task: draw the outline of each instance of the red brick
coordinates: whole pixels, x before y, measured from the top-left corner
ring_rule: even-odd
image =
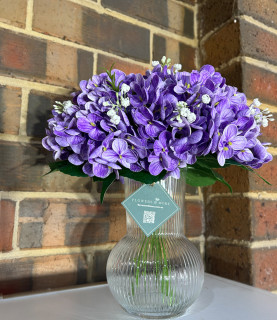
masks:
[[[241,50],[243,55],[248,56],[274,64],[277,64],[277,37],[276,35],[261,28],[255,25],[243,20],[240,21],[241,43]]]
[[[32,276],[33,262],[33,258],[24,258],[22,259],[18,259],[0,260],[0,293],[5,295],[18,293],[23,292],[32,291]]]
[[[86,273],[87,267],[86,263],[83,256],[75,254],[76,255],[62,255],[48,256],[35,259],[33,269],[33,290],[42,290],[58,288],[69,286],[72,286],[78,283],[78,279],[81,273]]]
[[[18,244],[21,249],[30,248],[40,248],[42,247],[42,243],[43,227],[44,226],[43,222],[28,222],[26,223],[19,223],[19,229],[18,234],[19,232],[19,237]]]
[[[209,32],[213,30],[221,25],[232,17],[234,13],[235,5],[233,1],[227,0],[220,0],[222,1],[214,0],[207,1],[199,1],[197,21],[199,25],[198,28],[199,36],[202,37]]]
[[[9,0],[0,0],[0,8],[1,6],[0,15],[0,21],[9,24],[14,25],[14,26],[23,28],[25,27],[26,15],[27,4],[27,0],[13,0],[12,2]]]
[[[109,250],[104,250],[102,251],[96,251],[94,254],[93,258],[92,275],[94,282],[101,282],[106,281],[106,268],[107,260],[109,256],[110,252]]]
[[[228,62],[232,58],[239,56],[240,52],[240,40],[239,42],[240,34],[240,27],[239,23],[229,22],[223,26],[209,37],[205,41],[202,45],[201,56],[202,54],[202,64],[210,64],[216,67]]]
[[[242,83],[243,79],[242,74],[242,67],[241,63],[237,62],[235,62],[221,69],[220,72],[222,75],[222,76],[226,78],[226,83],[229,85],[234,86],[238,88],[238,90],[242,92],[242,87],[243,87]]]
[[[43,217],[45,213],[45,211],[48,207],[49,205],[49,201],[46,199],[37,199],[27,198],[23,200],[22,200],[19,205],[19,217],[32,217],[36,218]]]
[[[218,170],[218,171],[231,186],[234,192],[262,191],[276,191],[277,189],[276,181],[277,169],[277,158],[273,156],[273,161],[263,165],[260,169],[255,169],[255,171],[265,179],[271,183],[271,185],[267,184],[253,172],[249,172],[241,168],[234,166]],[[220,182],[216,182],[216,183],[207,189],[214,193],[229,193],[229,188]]]
[[[189,72],[194,69],[196,69],[195,61],[196,59],[196,49],[170,38],[159,35],[154,35],[153,42],[153,60],[161,60],[162,56],[170,57],[172,60],[172,64],[177,63],[182,63],[182,69]]]
[[[77,52],[77,62],[78,78],[78,82],[79,84],[81,80],[87,80],[92,77],[94,71],[95,74],[96,70],[93,70],[93,63],[94,59],[93,58],[93,54],[90,52],[85,51],[80,49],[78,49]]]
[[[277,191],[276,176],[277,178],[277,157],[273,157],[272,161],[266,164],[259,169],[256,170],[257,173],[272,184],[273,185],[269,185],[262,181],[258,176],[253,173],[249,175],[250,181],[250,191],[268,191],[272,192]]]
[[[107,217],[109,214],[109,210],[110,208],[106,200],[103,204],[98,204],[92,203],[88,201],[83,200],[73,201],[75,200],[71,201],[67,204],[67,214],[69,218],[74,218],[78,217],[82,218],[87,217],[93,218],[94,217],[98,218],[99,217]]]
[[[259,97],[263,103],[276,104],[277,98],[277,74],[269,70],[259,68],[259,67],[245,63],[242,64],[243,72],[243,91],[249,99]]]
[[[21,34],[19,35],[7,30],[0,30],[0,73],[19,78],[34,80],[45,83],[57,85],[70,88],[78,88],[80,80],[91,77],[93,69],[93,54],[82,50],[35,38]]]
[[[8,30],[3,30],[3,28],[0,32],[0,72],[3,74],[16,77],[34,79],[44,79],[46,70],[46,42],[43,40],[39,40],[23,34],[20,35]]]
[[[8,200],[1,200],[0,203],[0,251],[3,252],[11,251],[12,249],[12,243],[14,224],[15,207],[16,203],[14,201]]]
[[[206,271],[213,274],[248,284],[252,284],[251,273],[251,253],[249,248],[232,245],[228,245],[217,243],[209,242],[206,246]]]
[[[21,90],[20,88],[0,86],[0,133],[15,134],[16,136],[19,132],[20,119],[21,107]]]
[[[68,222],[66,226],[66,233],[65,244],[68,246],[82,246],[95,244],[104,243],[108,242],[109,238],[109,223],[104,221],[96,222],[93,220],[90,222]]]
[[[148,23],[160,26],[169,30],[171,30],[179,34],[194,38],[194,32],[193,11],[185,7],[173,2],[169,1],[158,0],[154,1],[140,0],[135,1],[129,0],[119,0],[115,1],[111,0],[103,0],[102,3],[103,6],[108,8],[125,14]]]
[[[256,0],[242,0],[238,1],[238,13],[241,14],[245,14],[249,16],[251,16],[256,20],[262,21],[264,23],[274,28],[276,28],[277,20],[277,4],[275,0],[262,0],[264,1]]]
[[[252,219],[253,227],[253,235],[254,237],[262,240],[267,239],[277,239],[277,205],[276,201],[258,200],[252,200],[251,204],[253,215],[253,221]]]
[[[73,239],[75,235],[72,228],[76,227],[77,237],[76,241],[87,244],[91,241],[97,242],[97,235],[89,234],[89,230],[101,224],[100,221],[94,223],[93,218],[104,218],[109,216],[114,207],[106,201],[103,205],[97,204],[93,204],[86,200],[52,199],[35,199],[27,198],[20,202],[20,214],[19,221],[20,225],[19,232],[19,245],[21,248],[44,247],[64,247],[66,241],[72,243],[76,244]],[[99,235],[100,240],[109,237],[109,232],[107,224],[108,219],[104,219],[103,224],[99,228],[104,233]],[[73,237],[66,240],[66,237]],[[120,232],[120,224],[118,228]],[[114,220],[110,218],[111,222]]]
[[[231,185],[233,192],[245,192],[249,191],[249,172],[241,168],[235,166],[231,166],[226,168],[220,169],[217,170],[219,174],[223,176],[226,181]],[[230,192],[227,186],[220,182],[216,182],[215,184],[208,188],[209,189],[211,193],[228,193]]]
[[[93,66],[93,54],[89,52],[82,50],[66,46],[51,42],[47,42],[47,66],[46,70],[47,82],[53,84],[69,87],[79,88],[79,84],[80,80],[86,80],[92,76]]]
[[[59,37],[65,40],[70,40],[76,42],[82,42],[82,7],[71,2],[66,1],[62,0],[35,0],[33,8],[33,29],[41,32]]]
[[[185,203],[185,235],[188,237],[195,237],[200,236],[203,232],[203,204],[199,201],[192,201],[186,200]]]
[[[88,178],[83,178],[73,177],[56,172],[43,177],[43,175],[49,171],[48,165],[45,163],[53,161],[51,153],[37,144],[29,144],[1,141],[0,142],[0,159],[1,163],[0,174],[0,183],[3,191],[45,191],[54,192],[58,191],[67,192],[87,192],[91,190],[91,180]]]
[[[110,221],[109,236],[109,241],[112,242],[116,242],[122,239],[126,234],[126,212],[124,208],[120,203],[120,201],[116,202],[110,203],[110,208],[109,217]]]
[[[38,91],[31,90],[29,97],[28,103],[27,122],[27,128],[26,128],[28,136],[37,137],[46,137],[47,120],[52,117],[52,113],[53,105],[56,101],[60,101],[69,100],[71,96],[67,96],[56,95]]]
[[[269,142],[271,143],[271,147],[277,147],[277,134],[276,136],[277,128],[277,113],[272,113],[275,120],[276,121],[270,122],[269,121],[269,125],[266,127],[262,127],[261,129],[262,134],[259,138],[260,141],[265,142]]]
[[[147,69],[137,64],[122,60],[107,56],[100,54],[98,55],[97,72],[98,73],[100,73],[105,72],[110,69],[110,67],[114,64],[113,68],[121,70],[127,74],[134,73],[139,73],[144,74]]]
[[[212,198],[209,202],[206,208],[207,215],[206,222],[206,231],[207,235],[232,239],[247,240],[251,240],[251,230],[250,207],[250,202],[248,198],[222,197]]]
[[[43,217],[44,223],[43,230],[42,247],[60,247],[64,246],[65,242],[65,228],[67,219],[66,214],[66,210],[67,204],[63,201],[51,199],[49,205],[45,211]]]
[[[36,0],[34,6],[34,13],[33,26],[34,30],[47,34],[53,35],[57,37],[118,54],[118,55],[131,57],[148,63],[150,58],[149,46],[150,36],[148,30],[115,18],[97,13],[92,9],[78,5],[68,1],[62,0]]]
[[[253,262],[253,285],[260,288],[268,290],[277,290],[277,248],[266,248],[264,249],[258,249],[253,251],[253,258],[252,256]]]

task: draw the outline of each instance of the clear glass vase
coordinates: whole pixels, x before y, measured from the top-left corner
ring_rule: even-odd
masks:
[[[148,239],[129,214],[127,212],[127,234],[118,242],[109,255],[106,273],[109,287],[115,299],[128,313],[142,318],[157,319],[162,319],[174,317],[184,314],[188,308],[198,297],[202,288],[204,277],[204,269],[201,257],[197,249],[184,235],[185,180],[181,179],[177,180],[171,177],[159,182],[171,196],[181,209],[155,232]],[[125,196],[127,197],[142,185],[138,182],[126,178],[125,183]]]

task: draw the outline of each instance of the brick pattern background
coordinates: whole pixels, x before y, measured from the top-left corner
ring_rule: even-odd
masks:
[[[119,183],[111,187],[103,205],[99,204],[100,184],[92,184],[90,179],[72,177],[57,173],[43,177],[48,170],[47,162],[52,161],[52,155],[41,147],[41,139],[45,134],[45,129],[54,101],[67,99],[70,92],[78,90],[79,81],[90,78],[93,74],[103,72],[113,64],[126,73],[143,73],[150,68],[152,60],[160,60],[163,55],[171,57],[174,63],[181,62],[187,71],[198,67],[197,31],[195,27],[196,1],[156,0],[151,1],[67,0],[0,0],[0,192],[0,295],[14,294],[34,290],[46,290],[92,282],[105,281],[105,266],[109,253],[113,247],[126,233],[125,213],[120,203],[123,199],[123,186]],[[203,254],[204,246],[203,198],[196,188],[187,188],[187,196],[185,232]]]
[[[173,63],[181,63],[184,70],[190,71],[207,63],[212,64],[227,78],[227,82],[245,92],[249,99],[260,97],[261,101],[269,104],[276,117],[277,111],[277,56],[276,1],[272,0],[202,0],[136,0],[91,0],[0,0],[0,207],[0,293],[5,295],[34,290],[46,290],[92,282],[105,281],[105,266],[110,250],[126,233],[125,213],[120,203],[124,197],[122,184],[115,184],[109,189],[104,205],[99,204],[100,184],[92,184],[89,179],[71,177],[57,173],[43,177],[48,170],[47,163],[52,160],[50,153],[41,148],[41,140],[54,100],[65,100],[69,93],[78,89],[79,82],[103,71],[114,63],[116,67],[127,73],[142,73],[150,67],[152,60],[159,60],[164,55],[172,58]],[[185,233],[195,244],[205,258],[206,268],[208,272],[277,292],[277,197],[276,188],[277,158],[276,124],[272,123],[263,132],[262,140],[271,142],[274,161],[257,172],[273,183],[269,187],[256,177],[239,168],[225,169],[221,172],[232,185],[234,192],[231,196],[226,187],[218,184],[202,190],[188,187],[186,197]]]
[[[230,196],[226,187],[218,184],[205,190],[206,240],[205,244],[206,270],[212,273],[249,284],[265,289],[277,292],[276,268],[277,228],[277,209],[276,176],[277,170],[276,153],[276,125],[274,121],[268,127],[263,129],[262,141],[268,141],[272,143],[271,148],[274,158],[272,162],[257,171],[260,175],[272,183],[272,187],[266,184],[256,176],[238,168],[224,169],[220,171],[233,187],[234,194]],[[198,30],[200,49],[200,63],[212,63],[226,77],[229,84],[236,86],[239,90],[244,92],[249,100],[258,97],[264,104],[262,108],[268,107],[276,117],[277,86],[276,88],[277,72],[276,64],[277,60],[276,52],[277,38],[276,16],[277,8],[276,1],[267,0],[257,1],[248,0],[228,1],[222,1],[210,0],[199,4],[198,15],[199,26]]]

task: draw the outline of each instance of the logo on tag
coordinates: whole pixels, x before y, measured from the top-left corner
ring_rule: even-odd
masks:
[[[145,234],[148,237],[156,230],[161,226],[180,209],[178,206],[166,191],[160,184],[157,183],[153,185],[144,185],[137,190],[126,199],[122,203],[122,204],[135,221]]]

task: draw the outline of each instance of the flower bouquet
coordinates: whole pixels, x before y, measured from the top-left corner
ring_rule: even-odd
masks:
[[[54,160],[61,160],[50,163],[50,172],[59,171],[73,176],[90,177],[95,181],[102,181],[101,203],[109,186],[116,180],[131,179],[127,183],[128,191],[135,191],[139,184],[150,185],[156,183],[162,184],[180,206],[183,206],[183,191],[182,182],[195,186],[207,186],[219,181],[228,186],[231,191],[231,187],[215,169],[235,165],[251,171],[272,160],[272,155],[267,150],[268,144],[260,142],[261,128],[267,126],[273,119],[268,110],[259,110],[260,102],[256,98],[248,107],[246,96],[235,88],[226,84],[225,79],[210,65],[203,66],[199,71],[181,72],[181,65],[177,64],[170,67],[170,59],[163,57],[161,62],[153,61],[153,70],[149,70],[144,74],[126,74],[119,70],[113,68],[80,83],[80,91],[72,93],[72,101],[56,102],[52,111],[53,117],[48,122],[47,136],[42,141],[44,148],[53,152]],[[187,308],[199,294],[203,281],[203,266],[199,255],[184,239],[182,228],[182,216],[178,213],[157,230],[149,237],[145,236],[127,214],[127,226],[136,236],[127,236],[121,245],[116,245],[115,252],[108,263],[107,276],[113,294],[122,306],[131,313],[147,317],[169,317],[184,313]],[[123,247],[131,250],[128,257],[121,252]],[[186,263],[189,255],[193,263]]]

